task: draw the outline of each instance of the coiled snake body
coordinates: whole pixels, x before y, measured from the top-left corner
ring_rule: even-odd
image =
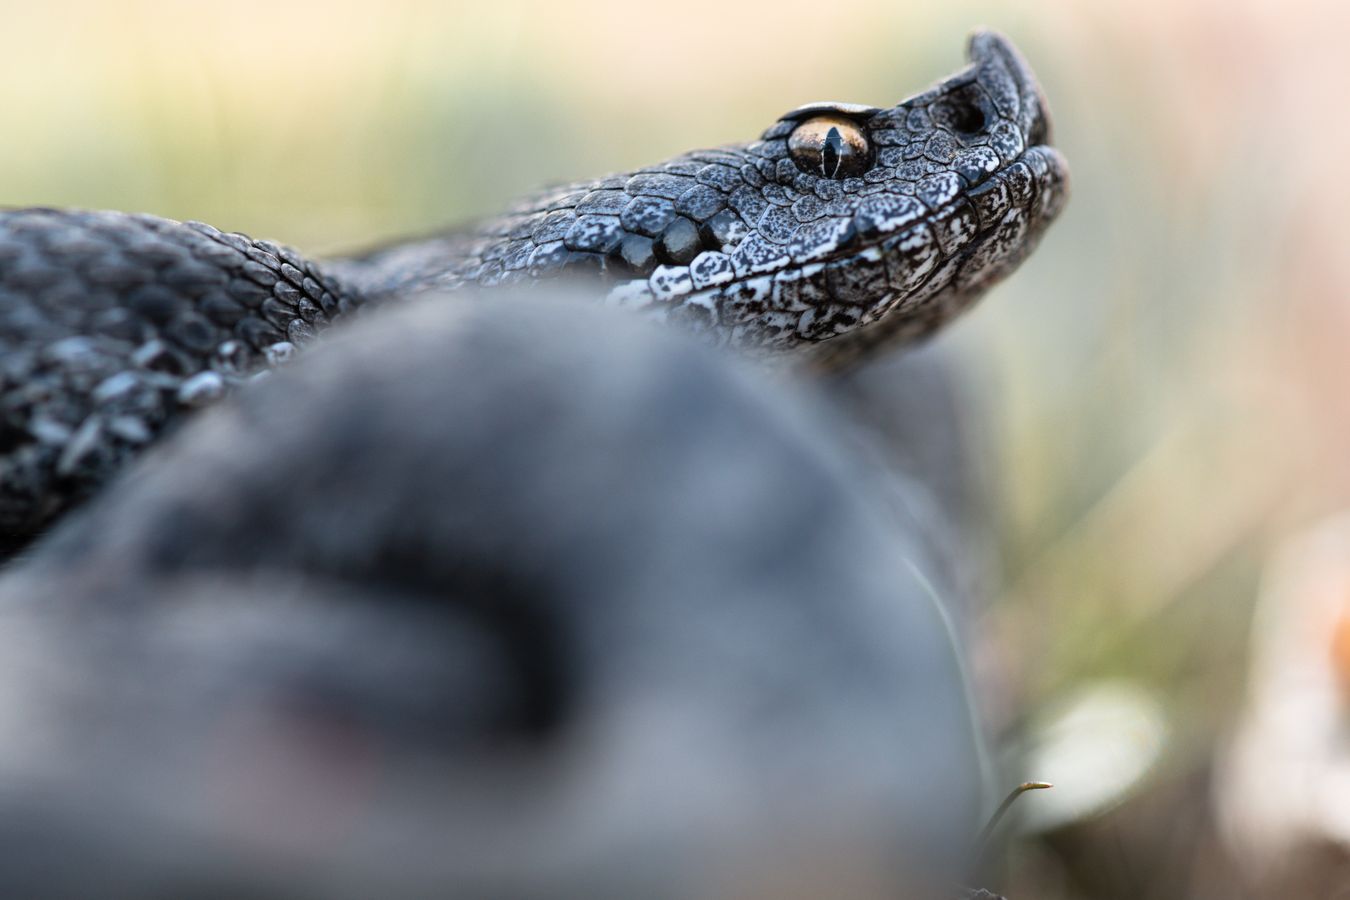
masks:
[[[475,228],[319,263],[273,243],[149,216],[39,209],[0,211],[0,549],[20,546],[63,511],[91,494],[181,416],[290,356],[323,329],[355,308],[423,292],[534,281],[574,274],[601,280],[609,303],[680,323],[721,344],[772,354],[795,353],[827,366],[839,366],[884,346],[926,336],[967,306],[1026,257],[1067,197],[1067,168],[1049,142],[1048,112],[1032,72],[1005,38],[986,32],[971,37],[969,67],[925,92],[887,109],[833,103],[808,105],[782,116],[752,143],[684,154],[659,165],[551,191]]]

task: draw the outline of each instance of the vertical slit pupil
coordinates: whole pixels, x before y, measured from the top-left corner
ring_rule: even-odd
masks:
[[[826,136],[822,150],[822,172],[827,177],[833,178],[838,171],[841,161],[843,146],[843,139],[837,127],[831,127]]]

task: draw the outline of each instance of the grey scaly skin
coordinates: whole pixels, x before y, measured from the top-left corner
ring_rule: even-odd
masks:
[[[1005,38],[986,31],[970,39],[971,66],[928,91],[889,109],[830,103],[806,105],[785,115],[752,143],[688,153],[663,164],[562,188],[532,200],[468,234],[437,237],[381,250],[341,269],[371,297],[474,284],[513,283],[573,269],[596,271],[612,284],[608,299],[618,306],[648,309],[704,332],[717,342],[768,352],[803,352],[836,367],[884,345],[922,338],[952,318],[1013,269],[1031,251],[1066,199],[1067,166],[1049,141],[1048,112],[1033,73]],[[829,176],[810,152],[794,154],[789,145],[795,132],[823,119],[854,126],[863,139],[855,170],[841,165]]]
[[[600,279],[608,302],[678,323],[719,344],[838,368],[885,347],[926,336],[962,311],[1030,253],[1067,198],[1067,165],[1051,146],[1046,105],[1031,70],[1004,37],[983,31],[969,41],[970,67],[889,110],[846,104],[813,104],[786,114],[751,143],[685,154],[663,164],[558,189],[470,229],[390,246],[357,257],[315,263],[284,247],[202,225],[114,213],[31,210],[0,211],[0,554],[27,541],[59,513],[91,494],[186,412],[216,400],[232,386],[286,359],[323,328],[358,306],[419,293],[582,276]]]

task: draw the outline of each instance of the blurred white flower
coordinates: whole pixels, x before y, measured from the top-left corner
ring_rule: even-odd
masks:
[[[1256,878],[1266,878],[1298,852],[1331,844],[1350,845],[1350,515],[1327,521],[1285,544],[1270,565],[1253,621],[1248,699],[1236,732],[1221,758],[1216,774],[1215,793],[1219,822],[1236,860]]]

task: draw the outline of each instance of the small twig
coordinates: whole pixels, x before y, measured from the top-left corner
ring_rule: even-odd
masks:
[[[1050,782],[1024,782],[1012,790],[993,813],[987,823],[978,835],[976,843],[977,853],[977,858],[982,858],[995,828],[1012,805],[1022,794],[1034,790],[1048,789],[1054,786]]]

